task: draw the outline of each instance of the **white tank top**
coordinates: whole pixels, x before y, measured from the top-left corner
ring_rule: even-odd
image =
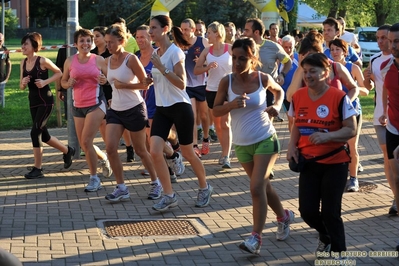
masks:
[[[228,46],[229,45],[225,44],[224,52],[222,55],[218,56],[214,56],[212,53],[213,49],[212,48],[214,47],[210,47],[209,52],[206,57],[206,61],[208,64],[212,62],[217,62],[218,66],[217,68],[213,68],[208,71],[208,77],[206,90],[209,91],[217,92],[220,81],[223,77],[232,72],[232,57],[229,52],[228,50]]]
[[[266,90],[263,86],[260,73],[258,71],[259,81],[259,88],[254,92],[246,95],[250,98],[246,100],[246,108],[234,109],[230,111],[231,117],[232,141],[234,144],[244,146],[252,145],[268,138],[275,133],[275,128],[271,123],[268,115],[265,111],[267,107],[266,104]],[[239,96],[232,91],[231,83],[232,75],[229,75],[228,100],[230,102]]]
[[[134,84],[139,82],[137,78],[131,69],[127,65],[129,59],[132,54],[128,54],[122,63],[118,68],[114,69],[110,69],[110,63],[108,63],[108,68],[107,79],[112,87],[112,96],[111,109],[118,111],[124,111],[130,109],[144,101],[139,91],[139,90],[120,89],[116,89],[114,83],[115,79],[121,82],[126,83]]]

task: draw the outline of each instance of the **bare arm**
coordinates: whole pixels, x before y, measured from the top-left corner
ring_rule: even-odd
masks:
[[[363,74],[361,70],[357,65],[353,65],[352,68],[352,75],[356,81],[359,89],[359,95],[362,96],[366,96],[369,94],[369,90],[364,86],[364,78]]]
[[[71,87],[72,87],[70,81],[70,73],[69,75],[70,66],[72,58],[70,57],[66,59],[64,63],[62,79],[61,80],[61,84],[63,88],[67,89]]]
[[[387,122],[387,109],[388,99],[387,90],[385,86],[385,85],[383,86],[382,97],[383,109],[383,113],[379,119],[379,123],[380,122],[382,126],[386,126]]]
[[[114,85],[116,89],[120,89],[139,90],[144,90],[148,89],[148,85],[145,84],[144,81],[146,77],[145,69],[139,59],[134,55],[130,56],[130,57],[128,61],[128,65],[129,67],[137,78],[138,79],[138,83],[124,83],[117,80],[114,81]]]
[[[351,102],[352,102],[358,97],[359,93],[359,89],[356,83],[349,72],[346,68],[346,67],[341,64],[336,63],[336,69],[338,73],[339,78],[343,85],[348,89],[348,93],[347,94]]]
[[[229,113],[233,109],[233,102],[231,102],[224,104],[227,100],[227,96],[229,81],[229,76],[227,75],[221,79],[216,96],[214,102],[213,111],[212,109],[214,117],[219,117]]]
[[[300,88],[302,87],[303,75],[303,68],[300,66],[299,65],[294,74],[290,85],[288,88],[286,95],[287,101],[291,102],[293,94]]]
[[[173,70],[169,70],[170,72],[166,74],[165,71],[167,69],[162,63],[160,60],[159,56],[157,54],[153,54],[151,60],[155,67],[158,68],[161,73],[164,73],[164,75],[173,85],[181,90],[184,90],[186,86],[186,74],[184,66],[184,60],[182,60],[178,62],[174,65]]]
[[[6,77],[5,82],[7,82],[8,81],[11,74],[12,66],[12,64],[10,59],[8,56],[8,59],[6,61]]]
[[[262,83],[267,85],[263,87],[267,88],[270,92],[272,92],[274,96],[274,103],[272,106],[268,106],[266,110],[267,113],[272,116],[277,116],[280,110],[283,103],[284,97],[284,92],[280,85],[268,74],[262,73]]]
[[[309,141],[313,144],[315,145],[324,143],[332,141],[333,142],[345,142],[349,140],[351,138],[356,135],[356,118],[355,116],[351,116],[346,119],[342,121],[342,128],[336,131],[328,132],[316,132],[310,135],[309,137]]]
[[[374,80],[373,75],[371,71],[371,67],[369,63],[369,66],[363,71],[364,79],[364,87],[369,90],[369,91],[373,89],[374,85]]]
[[[204,66],[206,59],[206,57],[209,52],[209,48],[210,47],[206,48],[201,52],[200,56],[196,62],[195,68],[194,69],[194,73],[195,75],[199,75],[209,71],[215,63],[213,62],[210,62],[209,61],[207,66]]]
[[[20,85],[19,85],[21,90],[25,90],[25,87],[26,89],[28,83],[29,83],[30,78],[29,76],[25,77],[23,77],[23,68],[24,60],[26,59],[23,59],[20,64]]]
[[[290,140],[288,145],[287,156],[287,160],[292,160],[290,159],[294,158],[295,162],[299,162],[298,161],[299,152],[297,147],[299,139],[300,139],[300,133],[298,127],[297,127],[294,122],[291,129],[290,138]]]
[[[42,88],[47,85],[58,80],[62,77],[62,73],[60,69],[49,59],[44,57],[41,57],[40,62],[40,67],[43,69],[47,69],[53,72],[53,75],[49,78],[45,80],[39,79],[35,79],[35,83],[38,88]]]

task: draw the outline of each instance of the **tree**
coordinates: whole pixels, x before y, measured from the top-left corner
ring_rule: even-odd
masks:
[[[11,9],[6,9],[5,12],[4,24],[5,26],[5,34],[7,37],[8,38],[12,38],[16,36],[16,30],[18,26],[18,18],[13,14]],[[0,8],[0,13],[1,11],[1,6]]]

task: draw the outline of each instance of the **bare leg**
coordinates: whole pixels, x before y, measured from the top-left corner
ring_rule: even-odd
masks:
[[[150,146],[150,153],[153,160],[155,170],[158,175],[160,181],[163,188],[165,194],[170,195],[174,194],[167,165],[165,159],[164,160],[163,150],[165,143],[163,139],[158,136],[151,136],[150,141],[151,141]],[[192,148],[191,146],[191,150],[193,150]]]
[[[266,219],[267,213],[267,208],[268,202],[270,205],[268,193],[270,192],[269,186],[271,188],[269,177],[271,171],[277,158],[277,153],[272,155],[254,155],[254,161],[249,163],[242,163],[242,165],[250,179],[250,189],[252,198],[253,206],[253,231],[261,235],[263,230]],[[278,201],[282,205],[279,199],[277,195],[277,197]],[[275,200],[274,198],[271,200]]]
[[[156,181],[157,179],[157,175],[154,166],[152,158],[146,147],[146,136],[145,129],[144,127],[141,131],[135,132],[130,132],[131,138],[132,141],[136,152],[141,159],[145,168],[146,168],[150,175],[151,181]]]
[[[116,180],[117,184],[121,184],[124,183],[123,168],[123,166],[118,153],[118,149],[119,141],[124,131],[124,127],[122,125],[118,124],[108,124],[106,127],[106,133],[108,137],[107,140],[106,145],[107,155]]]

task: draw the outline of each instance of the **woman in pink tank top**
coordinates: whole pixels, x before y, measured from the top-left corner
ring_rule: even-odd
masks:
[[[90,53],[93,41],[93,34],[90,30],[84,29],[80,29],[74,33],[74,44],[78,50],[78,54],[68,57],[64,64],[64,70],[61,82],[63,88],[72,88],[73,100],[72,114],[73,114],[76,132],[80,146],[85,153],[85,158],[89,167],[90,175],[90,179],[89,184],[85,187],[85,191],[90,192],[94,192],[101,188],[101,183],[97,173],[97,163],[99,154],[102,160],[103,175],[107,177],[111,176],[111,171],[107,157],[98,147],[93,145],[93,141],[96,134],[104,117],[106,109],[106,101],[100,89],[99,84],[104,85],[107,81],[105,75],[107,70],[104,57]]]
[[[218,86],[220,81],[224,76],[232,71],[232,63],[231,56],[232,52],[230,44],[224,43],[225,37],[225,30],[223,24],[218,22],[214,22],[208,26],[208,35],[209,43],[213,45],[204,49],[198,59],[194,70],[194,74],[198,75],[208,71],[208,79],[206,91],[206,98],[210,111],[210,117],[214,122],[217,136],[220,142],[222,149],[222,153],[218,163],[224,168],[231,168],[230,161],[230,157],[232,141],[230,123],[230,114],[226,114],[220,117],[215,117],[213,114],[213,106],[217,91]],[[206,61],[208,65],[204,65]]]

